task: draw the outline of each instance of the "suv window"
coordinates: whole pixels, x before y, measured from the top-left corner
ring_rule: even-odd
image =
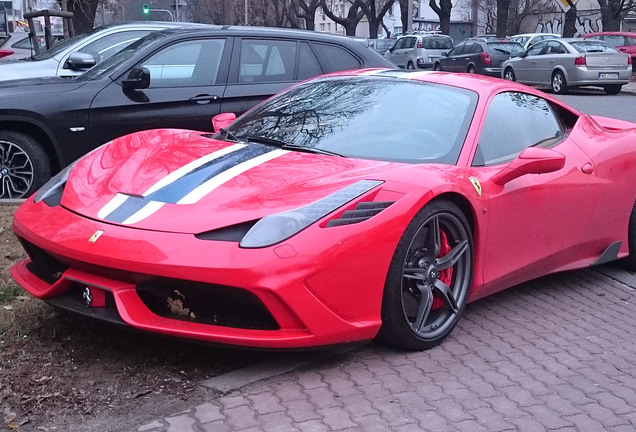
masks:
[[[241,51],[239,63],[239,72],[238,83],[244,83],[290,81],[294,80],[294,74],[296,55],[296,41],[271,40],[243,39],[241,43]]]
[[[506,92],[496,95],[490,104],[480,136],[477,151],[473,165],[494,165],[511,161],[526,148],[533,146],[550,147],[560,141],[564,134],[561,124],[548,102],[541,98],[523,93],[515,92]]]
[[[423,48],[428,49],[451,49],[453,46],[452,39],[449,37],[432,36],[423,38],[422,44]]]
[[[188,41],[172,45],[153,55],[142,65],[150,71],[151,77],[150,88],[171,87],[186,87],[212,85],[216,80],[225,43],[225,39],[210,39],[206,40]]]
[[[300,45],[298,68],[298,74],[297,79],[302,80],[322,74],[323,72],[319,63],[315,55],[307,42],[301,42]]]
[[[417,38],[415,37],[407,37],[406,40],[404,47],[404,48],[409,49],[415,47]]]
[[[546,46],[546,42],[540,42],[538,43],[533,45],[528,49],[527,54],[529,56],[539,55],[542,51],[545,46]]]
[[[362,64],[361,61],[349,51],[339,46],[321,43],[312,43],[312,47],[316,54],[324,72],[327,73],[344,70],[361,68]]]

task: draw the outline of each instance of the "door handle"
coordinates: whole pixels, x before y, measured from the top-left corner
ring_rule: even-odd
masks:
[[[592,174],[593,172],[593,166],[590,164],[592,163],[586,163],[581,167],[581,171],[586,174]]]
[[[202,94],[189,98],[190,101],[193,101],[199,104],[206,104],[216,100],[219,99],[219,96],[215,95]]]

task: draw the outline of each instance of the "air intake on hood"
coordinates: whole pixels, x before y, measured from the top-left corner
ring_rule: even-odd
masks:
[[[333,219],[329,221],[326,226],[329,227],[353,224],[365,221],[376,215],[394,203],[392,202],[359,202],[353,210],[347,210],[341,215],[339,219]]]

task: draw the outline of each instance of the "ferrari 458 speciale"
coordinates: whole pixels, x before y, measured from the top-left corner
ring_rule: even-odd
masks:
[[[294,86],[235,119],[230,113],[217,116],[215,134],[184,130],[151,130],[124,136],[100,147],[54,177],[17,210],[13,227],[29,257],[12,268],[13,277],[30,293],[58,307],[160,334],[255,348],[299,348],[378,339],[405,350],[427,349],[441,342],[456,325],[467,303],[510,286],[550,273],[584,267],[623,258],[627,266],[636,265],[636,216],[636,124],[584,115],[544,93],[516,83],[488,77],[432,72],[361,70],[324,76]]]

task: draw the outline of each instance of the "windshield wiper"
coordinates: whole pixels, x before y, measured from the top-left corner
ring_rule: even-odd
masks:
[[[296,144],[290,143],[275,139],[266,137],[254,136],[249,136],[245,138],[249,141],[257,142],[262,144],[271,145],[287,150],[327,155],[342,157],[345,157],[338,153],[318,148],[312,147],[301,146]]]
[[[220,139],[222,139],[229,140],[233,142],[239,142],[238,138],[231,132],[228,129],[224,128],[219,128],[219,130],[215,136],[215,138],[217,134]],[[222,138],[223,135],[226,138]]]

